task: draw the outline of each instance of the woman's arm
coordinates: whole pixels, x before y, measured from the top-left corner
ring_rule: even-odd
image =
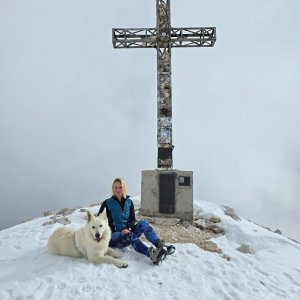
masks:
[[[99,210],[98,215],[99,216],[103,211],[105,207],[106,209],[106,213],[108,220],[109,225],[113,233],[115,230],[115,228],[111,213],[109,209],[108,210],[106,203],[106,199],[102,204]]]
[[[99,216],[103,211],[106,206],[106,201],[103,201],[98,213],[97,216]]]

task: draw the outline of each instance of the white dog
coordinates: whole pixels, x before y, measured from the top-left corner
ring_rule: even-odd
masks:
[[[96,263],[102,263],[113,264],[120,268],[125,268],[129,265],[118,258],[121,258],[114,250],[108,247],[111,236],[111,230],[108,224],[106,212],[106,208],[97,218],[87,209],[87,224],[83,227],[79,229],[75,229],[63,227],[59,228],[53,232],[48,241],[48,249],[51,254],[59,255],[63,255],[75,257],[85,257],[90,261]]]

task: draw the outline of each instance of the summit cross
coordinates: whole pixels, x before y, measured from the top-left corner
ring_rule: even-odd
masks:
[[[171,27],[170,8],[170,0],[156,0],[156,28],[112,28],[112,37],[113,47],[117,49],[126,48],[155,48],[157,52],[157,142],[158,152],[157,167],[160,169],[173,169],[173,157],[172,152],[174,147],[172,143],[172,97],[171,64],[171,48],[204,47],[213,47],[216,41],[216,27],[199,27],[177,28]]]

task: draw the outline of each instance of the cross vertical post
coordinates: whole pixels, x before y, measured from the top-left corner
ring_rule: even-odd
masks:
[[[170,5],[170,0],[156,0],[157,2],[156,9],[157,7],[157,82],[157,134],[158,156],[157,164],[159,168],[173,168],[173,159],[172,152],[173,148],[172,141],[172,102],[171,61],[171,46],[170,42],[171,38]]]

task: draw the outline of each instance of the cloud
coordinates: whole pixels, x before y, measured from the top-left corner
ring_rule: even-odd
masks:
[[[141,169],[156,169],[156,54],[154,49],[114,50],[111,43],[111,27],[151,27],[155,25],[155,2],[151,1],[126,0],[107,3],[71,1],[44,1],[40,3],[33,1],[2,1],[0,9],[0,136],[1,141],[0,156],[0,203],[3,214],[1,227],[11,225],[29,216],[40,214],[45,210],[91,203],[109,196],[111,182],[115,176],[126,177],[131,195],[140,194]],[[293,28],[299,28],[299,2],[262,1],[212,1],[206,2],[173,0],[172,5],[172,26],[217,26],[217,42],[214,48],[202,49],[175,49],[172,54],[173,93],[174,165],[177,169],[194,171],[194,198],[232,205],[242,216],[275,227],[280,227],[288,235],[297,238],[300,232],[296,230],[299,217],[299,137],[299,54],[300,42]]]

